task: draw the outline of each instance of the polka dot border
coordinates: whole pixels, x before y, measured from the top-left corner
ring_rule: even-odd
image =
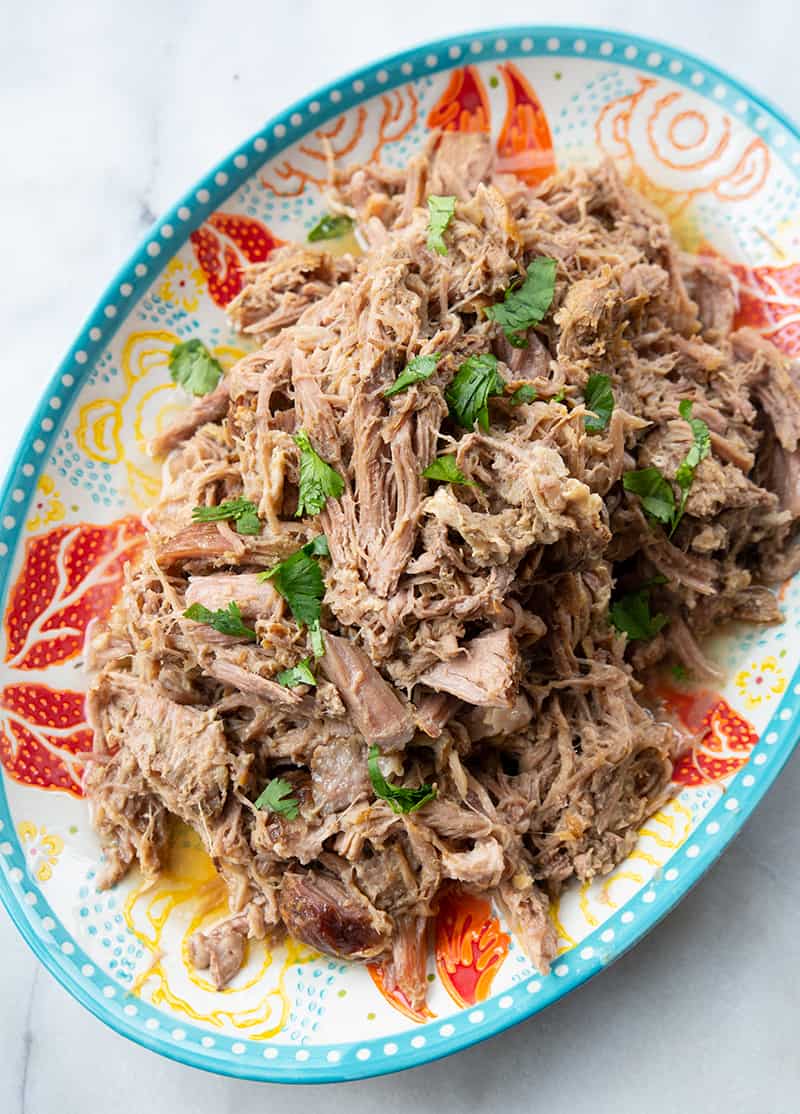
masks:
[[[145,1002],[131,1002],[123,990],[93,964],[55,916],[42,894],[28,888],[24,856],[11,823],[4,785],[0,782],[0,832],[8,835],[0,845],[0,895],[34,951],[68,989],[118,1031],[172,1058],[246,1078],[277,1080],[358,1078],[423,1062],[478,1041],[545,1007],[595,973],[638,939],[697,880],[734,835],[788,758],[798,709],[788,698],[773,718],[746,767],[663,870],[576,948],[560,957],[549,976],[532,978],[508,988],[477,1008],[383,1040],[339,1046],[297,1046],[216,1039],[194,1025],[179,1026]],[[603,30],[553,28],[481,33],[437,43],[380,62],[316,93],[275,119],[216,168],[152,228],[139,251],[113,280],[79,339],[58,370],[23,439],[0,500],[0,557],[14,550],[43,461],[97,357],[114,334],[127,311],[191,232],[259,167],[303,134],[363,99],[391,89],[413,77],[424,78],[472,58],[486,62],[502,56],[587,57],[652,73],[708,96],[756,130],[795,174],[800,176],[800,139],[789,121],[730,78],[702,62],[659,44]],[[0,592],[4,590],[8,561],[0,567]],[[800,695],[800,676],[793,679],[793,697]]]

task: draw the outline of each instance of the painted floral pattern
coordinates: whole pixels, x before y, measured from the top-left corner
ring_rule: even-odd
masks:
[[[65,524],[26,541],[23,566],[10,592],[4,621],[6,640],[5,662],[14,670],[41,670],[54,663],[68,661],[81,651],[88,623],[94,617],[107,614],[120,589],[125,564],[134,557],[142,545],[144,529],[139,519],[132,516],[106,526],[86,524]]]
[[[6,684],[0,691],[0,761],[8,775],[18,782],[35,787],[61,790],[75,796],[82,796],[81,784],[85,753],[92,748],[92,732],[85,722],[84,693],[54,690],[43,683]]]
[[[162,283],[159,288],[159,297],[165,302],[179,307],[187,313],[194,313],[198,309],[201,297],[207,286],[206,277],[201,267],[189,264],[177,255],[165,266]]]
[[[748,708],[754,708],[779,696],[785,691],[787,682],[786,677],[775,656],[771,655],[758,662],[752,662],[748,668],[738,672],[735,681],[736,687],[744,699]]]
[[[49,831],[44,825],[37,827],[32,821],[23,821],[18,824],[18,833],[25,849],[30,871],[37,880],[43,883],[49,881],[64,849],[64,841],[60,836]]]
[[[282,243],[260,221],[247,216],[219,211],[210,215],[205,223],[191,234],[190,239],[199,266],[207,282],[209,294],[217,305],[223,308],[241,291],[244,268],[249,264],[265,261],[270,253]]]
[[[34,532],[49,524],[62,521],[65,516],[65,508],[60,495],[56,488],[55,480],[49,474],[44,474],[38,479],[35,498],[31,508],[33,512],[27,521],[27,527],[29,531]]]

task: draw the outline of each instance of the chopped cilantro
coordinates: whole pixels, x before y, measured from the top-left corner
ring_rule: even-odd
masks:
[[[518,406],[534,402],[537,396],[537,391],[531,384],[523,384],[514,391],[509,398],[509,401],[512,406]]]
[[[433,374],[440,356],[436,354],[429,355],[419,355],[411,359],[392,385],[384,390],[383,395],[387,398],[405,390],[414,383],[430,378]]]
[[[206,395],[216,388],[223,374],[223,369],[219,362],[212,356],[201,340],[194,338],[175,345],[170,352],[168,360],[171,378],[188,393],[197,396]]]
[[[672,522],[675,511],[674,493],[671,486],[663,476],[659,468],[653,466],[623,474],[623,489],[639,496],[643,508],[649,517],[667,526]]]
[[[256,809],[278,813],[290,820],[298,819],[299,814],[299,801],[291,795],[293,788],[289,782],[280,778],[273,778],[266,786],[255,802]]]
[[[349,232],[353,226],[353,221],[349,216],[341,215],[325,214],[309,232],[307,238],[309,242],[317,242],[341,238]]]
[[[693,435],[693,443],[677,470],[675,480],[681,490],[680,502],[673,523],[671,533],[675,531],[680,520],[683,515],[696,470],[700,462],[710,454],[710,433],[707,425],[703,420],[692,417],[692,400],[681,400],[679,407],[680,416],[689,424]]]
[[[271,580],[279,594],[286,600],[295,619],[299,625],[308,627],[315,656],[319,657],[324,651],[320,624],[322,599],[324,595],[324,583],[321,570],[315,557],[330,555],[325,535],[320,535],[272,569],[258,574],[258,580]]]
[[[237,532],[242,535],[255,535],[261,533],[261,523],[258,516],[256,505],[249,500],[242,498],[226,500],[216,506],[195,506],[192,511],[192,522],[211,522],[222,521],[231,519],[235,521]]]
[[[316,686],[316,680],[310,668],[310,658],[306,657],[300,661],[297,665],[279,672],[276,676],[278,683],[288,688],[293,688],[304,683],[311,686]]]
[[[430,195],[427,201],[429,212],[427,248],[441,255],[447,254],[447,247],[444,241],[443,235],[454,215],[456,200],[455,196],[444,196]]]
[[[201,604],[195,603],[185,610],[184,616],[190,620],[208,625],[220,633],[229,636],[246,638],[254,641],[257,637],[255,630],[248,627],[242,622],[241,611],[237,602],[231,601],[226,608],[213,611]]]
[[[406,814],[415,811],[436,797],[437,792],[435,787],[427,784],[415,789],[390,784],[381,772],[378,762],[380,752],[378,746],[372,746],[369,752],[368,761],[368,770],[373,790],[376,796],[388,802],[392,810],[398,814]]]
[[[589,377],[584,394],[584,403],[587,410],[591,412],[584,417],[584,426],[588,433],[599,433],[606,429],[614,408],[614,399],[611,386],[611,380],[609,376],[604,374],[594,374]]]
[[[667,616],[660,613],[651,616],[650,607],[650,586],[644,586],[636,591],[623,596],[612,604],[609,611],[610,620],[614,627],[626,634],[629,640],[650,640],[661,630],[668,621]]]
[[[438,457],[422,472],[422,476],[429,479],[472,486],[477,486],[474,481],[468,479],[458,467],[455,455],[447,454]]]
[[[319,515],[329,497],[339,498],[344,490],[344,482],[341,476],[319,456],[311,444],[306,432],[301,430],[293,438],[301,451],[300,462],[299,495],[296,514],[298,518],[305,514]]]
[[[505,293],[503,301],[485,309],[483,313],[502,327],[508,341],[515,347],[526,347],[528,342],[525,334],[527,330],[541,321],[550,307],[554,295],[556,260],[546,257],[537,257],[528,265],[525,279],[517,286],[511,286]]]
[[[488,407],[488,397],[504,394],[504,382],[497,370],[497,358],[489,353],[470,357],[462,363],[445,393],[451,416],[458,424],[467,429],[473,430],[476,420],[484,431],[489,430]]]

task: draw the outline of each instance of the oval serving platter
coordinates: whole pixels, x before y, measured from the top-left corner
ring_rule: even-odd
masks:
[[[394,56],[320,90],[274,119],[220,164],[159,222],[109,286],[51,382],[22,440],[0,501],[0,604],[4,617],[0,654],[0,897],[32,950],[71,994],[116,1031],[175,1060],[232,1076],[285,1082],[342,1081],[414,1066],[469,1046],[538,1011],[595,974],[638,940],[689,890],[740,828],[791,754],[799,730],[800,580],[780,587],[787,622],[778,629],[738,628],[718,639],[712,650],[729,680],[720,692],[692,691],[677,681],[671,702],[698,740],[676,768],[674,797],[644,826],[631,857],[607,878],[569,890],[552,909],[561,951],[547,978],[536,973],[488,904],[468,897],[450,902],[438,915],[429,969],[429,1010],[419,1016],[384,990],[379,971],[341,964],[293,943],[273,950],[252,944],[245,968],[227,990],[218,993],[184,961],[187,936],[223,911],[223,892],[208,859],[188,833],[177,836],[170,871],[153,887],[132,876],[110,893],[96,891],[98,848],[81,795],[82,756],[92,740],[84,718],[81,650],[87,623],[108,611],[118,592],[125,563],[142,545],[141,513],[157,495],[159,477],[144,444],[186,402],[169,379],[166,356],[178,339],[201,336],[227,368],[244,352],[223,310],[241,287],[243,265],[264,259],[281,241],[304,238],[324,210],[324,145],[329,142],[340,163],[378,159],[402,167],[435,127],[489,131],[500,158],[534,184],[556,167],[612,156],[628,179],[661,206],[684,247],[729,258],[740,281],[739,321],[760,329],[787,353],[800,356],[800,135],[790,122],[734,80],[703,62],[658,43],[600,30],[534,27],[466,34]]]

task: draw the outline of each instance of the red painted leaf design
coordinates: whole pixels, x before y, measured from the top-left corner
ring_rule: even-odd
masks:
[[[490,128],[490,109],[486,91],[481,78],[475,67],[468,65],[453,70],[448,85],[428,115],[427,123],[430,128],[440,128],[447,131],[488,132]]]
[[[265,261],[273,249],[283,244],[262,223],[251,217],[218,211],[210,215],[205,223],[189,237],[199,264],[207,279],[209,292],[216,304],[223,308],[241,291],[243,271],[248,264]]]
[[[388,1003],[410,1020],[421,1023],[436,1017],[426,1004],[421,1010],[415,1009],[403,991],[398,987],[389,988],[386,983],[384,968],[379,964],[368,964],[367,967],[374,984]]]
[[[10,777],[23,784],[43,788],[62,790],[76,796],[82,796],[81,784],[84,754],[92,748],[92,732],[84,720],[84,693],[54,690],[44,684],[9,684],[0,691],[0,761]]]
[[[18,670],[43,669],[53,664],[69,660],[81,652],[87,625],[94,616],[106,616],[119,592],[125,564],[135,556],[143,543],[144,529],[138,517],[130,516],[108,525],[77,524],[63,525],[27,540],[23,568],[10,592],[4,623],[7,643],[5,661]]]
[[[732,264],[732,268],[739,281],[739,307],[735,323],[737,327],[749,325],[755,328],[784,352],[793,357],[800,356],[800,263],[795,262],[780,266],[747,267],[739,264]]]
[[[523,73],[512,62],[500,66],[507,97],[507,109],[502,129],[497,142],[497,170],[504,172],[513,173],[530,185],[537,185],[555,172],[556,168],[552,137],[545,112],[537,94]]]
[[[676,762],[673,771],[673,783],[692,787],[719,781],[730,776],[747,764],[750,753],[758,741],[758,734],[747,720],[742,717],[723,697],[705,690],[697,690],[686,692],[665,688],[658,691],[666,706],[695,737],[691,747],[684,752]]]
[[[495,975],[505,960],[509,950],[510,936],[501,930],[498,919],[493,916],[489,901],[458,891],[451,891],[442,898],[436,922],[435,952],[438,974],[445,988],[459,1007],[463,1008],[488,998]]]

